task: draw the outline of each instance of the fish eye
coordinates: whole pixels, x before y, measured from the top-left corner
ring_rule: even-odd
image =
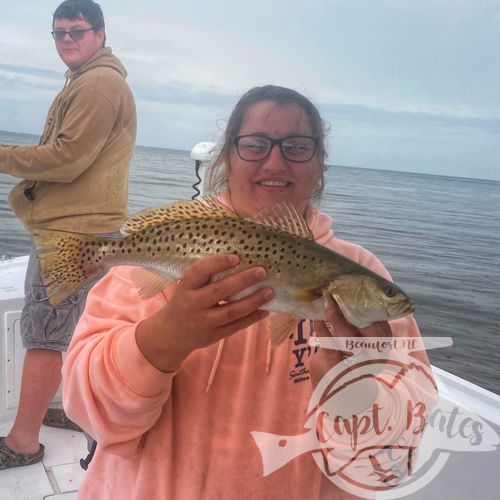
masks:
[[[384,289],[384,291],[385,295],[390,298],[394,297],[396,295],[396,291],[394,287],[389,285]]]

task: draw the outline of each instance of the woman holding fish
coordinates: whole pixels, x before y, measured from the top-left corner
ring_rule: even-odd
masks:
[[[79,498],[189,499],[208,498],[353,498],[322,474],[311,452],[301,452],[271,474],[264,475],[262,451],[252,433],[263,431],[283,436],[296,436],[304,432],[305,419],[314,387],[333,366],[345,366],[341,350],[317,349],[308,343],[312,324],[318,336],[331,337],[324,320],[329,319],[335,337],[419,337],[408,297],[393,283],[383,265],[369,251],[334,236],[329,217],[311,206],[324,187],[325,145],[323,122],[314,105],[305,97],[287,88],[268,86],[251,89],[239,101],[230,118],[212,179],[220,195],[201,202],[184,202],[146,211],[125,222],[123,240],[80,239],[75,234],[56,241],[54,234],[39,234],[38,247],[55,250],[40,254],[50,294],[55,302],[92,274],[116,265],[92,290],[68,352],[64,368],[64,405],[68,415],[98,441],[98,448],[79,492]],[[371,382],[358,395],[356,413],[375,406],[391,408],[391,439],[398,439],[407,420],[407,404],[402,394],[419,392],[409,377],[397,388],[387,392]],[[418,362],[427,363],[424,353]]]

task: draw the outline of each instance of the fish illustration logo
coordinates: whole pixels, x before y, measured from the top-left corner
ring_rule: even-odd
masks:
[[[310,453],[322,473],[335,485],[351,493],[366,498],[397,498],[412,493],[429,483],[442,470],[451,450],[482,451],[494,450],[500,441],[494,430],[481,418],[438,397],[435,380],[430,367],[409,354],[414,351],[452,345],[451,338],[312,338],[309,342],[314,346],[350,351],[354,354],[328,371],[314,390],[308,408],[304,425],[305,432],[299,435],[283,436],[257,431],[251,433],[261,453],[264,477],[271,474],[285,465],[299,455]]]

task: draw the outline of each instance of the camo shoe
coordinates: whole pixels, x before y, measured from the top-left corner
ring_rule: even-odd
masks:
[[[33,454],[21,454],[14,451],[5,444],[5,437],[0,437],[0,470],[9,468],[34,464],[40,462],[44,454],[45,447],[41,444],[38,452]]]

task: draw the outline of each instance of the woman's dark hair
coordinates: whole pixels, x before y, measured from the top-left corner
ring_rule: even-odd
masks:
[[[320,169],[316,187],[312,195],[313,199],[318,199],[323,191],[325,182],[324,175],[326,168],[325,162],[326,158],[325,129],[324,123],[317,109],[309,99],[301,94],[289,88],[271,85],[255,87],[246,92],[240,99],[233,110],[227,124],[218,155],[211,166],[209,178],[209,187],[212,192],[220,192],[226,184],[230,168],[230,153],[234,143],[234,139],[238,136],[248,108],[256,103],[264,101],[271,101],[279,105],[295,105],[305,112],[312,130],[312,135],[318,139],[317,157]]]
[[[101,28],[105,28],[105,24],[103,14],[100,5],[92,0],[64,0],[57,8],[53,15],[53,24],[56,19],[67,19],[71,20],[82,19],[86,20],[92,27],[95,33]],[[105,45],[105,39],[104,37],[103,46]]]

